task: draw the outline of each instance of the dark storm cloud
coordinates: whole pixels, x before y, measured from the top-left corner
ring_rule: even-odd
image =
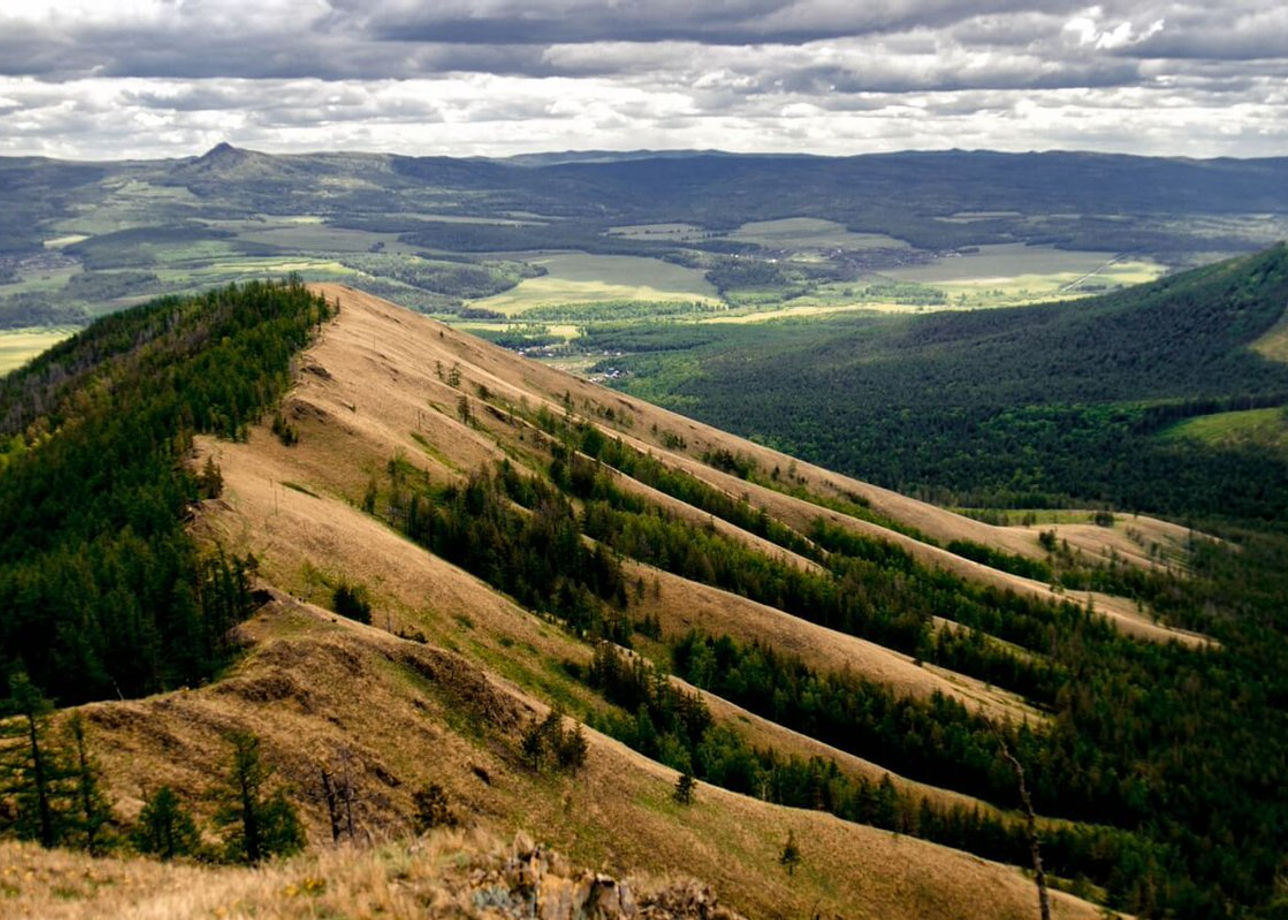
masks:
[[[1016,85],[1062,85],[1049,71],[1089,57],[1253,58],[1288,55],[1288,14],[1267,2],[1231,9],[1154,4],[1094,5],[1053,0],[978,0],[970,5],[946,0],[895,0],[858,4],[848,0],[735,0],[705,4],[673,0],[611,4],[581,0],[447,0],[434,3],[330,1],[224,5],[208,2],[159,4],[157,16],[114,19],[108,16],[46,18],[0,15],[0,73],[63,80],[83,76],[205,78],[209,77],[359,79],[407,78],[453,72],[524,74],[533,76],[630,70],[633,55],[593,54],[596,49],[636,45],[646,50],[661,43],[687,44],[699,49],[731,45],[750,58],[773,53],[774,46],[798,46],[867,37],[882,42],[885,54],[941,53],[956,47],[984,55],[1025,49],[1042,51],[1045,74],[1016,74]],[[1103,68],[1072,67],[1070,80],[1087,73],[1093,86],[1124,79],[1125,69],[1107,64]],[[574,65],[560,69],[560,45],[585,48]],[[1070,32],[1069,22],[1081,20],[1086,30]],[[952,80],[941,85],[952,89],[968,81]]]
[[[774,0],[741,0],[707,4],[670,0],[613,4],[563,0],[529,3],[522,0],[493,0],[484,3],[386,4],[366,20],[373,36],[384,40],[448,42],[470,44],[553,44],[613,41],[698,41],[706,44],[797,43],[894,28],[910,24],[940,24],[960,18],[960,4],[948,2],[893,2],[862,4],[824,0],[803,3]]]

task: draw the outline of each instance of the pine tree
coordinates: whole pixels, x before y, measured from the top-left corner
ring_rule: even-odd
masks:
[[[779,862],[785,869],[790,877],[802,861],[801,853],[794,839],[794,831],[790,830],[788,836],[779,856]]]
[[[5,703],[5,711],[18,717],[6,724],[0,738],[0,791],[13,797],[16,805],[13,826],[19,838],[36,840],[48,849],[62,843],[67,827],[64,805],[69,793],[68,782],[74,774],[66,767],[60,754],[47,738],[48,719],[53,707],[24,672],[17,672],[9,678],[9,696]]]
[[[200,837],[193,819],[183,808],[177,796],[169,786],[162,786],[146,803],[139,817],[139,824],[133,835],[134,846],[142,853],[154,854],[167,861],[179,856],[193,855],[199,849]]]
[[[521,756],[524,764],[533,770],[540,770],[543,765],[545,750],[543,723],[536,723],[525,732],[521,744]]]
[[[223,803],[215,815],[216,824],[224,828],[225,854],[230,861],[257,864],[275,855],[288,855],[302,849],[305,842],[304,833],[295,810],[280,788],[270,795],[265,795],[264,788],[275,772],[261,760],[259,739],[251,733],[235,732],[230,739],[233,745],[233,756],[225,786],[218,794]]]
[[[575,773],[585,764],[589,747],[582,723],[578,722],[572,731],[562,733],[557,753],[557,759],[560,768]]]
[[[78,833],[80,844],[91,854],[97,856],[105,852],[110,843],[106,828],[112,820],[111,804],[100,783],[100,769],[97,762],[87,753],[84,721],[81,713],[75,712],[68,723],[68,731],[74,747],[75,761],[75,806],[72,824]]]
[[[688,806],[693,803],[695,787],[697,783],[690,766],[686,765],[685,769],[680,775],[677,780],[673,794],[673,799],[679,804]]]
[[[206,498],[218,498],[222,493],[224,485],[221,469],[214,462],[213,455],[208,455],[201,471],[197,478],[200,494]]]

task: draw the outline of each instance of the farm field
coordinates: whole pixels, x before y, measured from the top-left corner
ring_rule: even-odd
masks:
[[[842,249],[851,250],[874,249],[911,249],[907,242],[884,234],[851,232],[842,224],[834,221],[807,217],[793,217],[781,219],[746,223],[726,237],[732,240],[754,243],[769,249],[809,250],[814,249]]]
[[[55,264],[39,264],[32,266],[18,266],[16,273],[16,280],[0,285],[0,296],[19,294],[49,294],[63,289],[74,276],[79,274],[84,270],[80,264],[59,262]]]
[[[669,302],[718,301],[717,291],[700,271],[646,257],[590,254],[582,252],[552,252],[548,253],[512,253],[507,256],[547,269],[544,276],[526,279],[513,289],[491,297],[470,301],[469,306],[516,316],[538,306],[557,304],[582,304],[621,301]]]
[[[266,276],[284,275],[295,271],[310,278],[352,275],[354,270],[333,259],[285,256],[257,258],[242,256],[230,256],[225,259],[195,260],[196,264],[175,266],[162,269],[157,272],[158,276],[168,283],[198,287],[253,275]]]
[[[606,234],[628,239],[651,240],[661,239],[678,242],[687,242],[711,235],[710,231],[698,225],[685,223],[658,223],[610,227]]]
[[[998,306],[1021,301],[1028,302],[1078,295],[1155,280],[1165,272],[1165,267],[1153,260],[1121,257],[1112,253],[1057,249],[1053,247],[1018,244],[980,246],[977,251],[942,258],[930,263],[886,270],[882,274],[893,279],[932,285],[944,291],[953,302],[975,306]]]
[[[1160,436],[1167,440],[1190,440],[1216,446],[1227,446],[1251,444],[1288,449],[1288,411],[1283,407],[1266,408],[1227,412],[1201,416],[1179,422],[1162,431]]]
[[[50,327],[43,328],[0,330],[0,375],[5,374],[78,331],[76,327]]]
[[[808,302],[811,298],[801,298],[802,302],[793,301],[782,306],[750,312],[746,311],[735,311],[700,317],[695,321],[702,323],[745,325],[765,323],[777,320],[817,318],[845,313],[867,312],[884,313],[918,313],[930,310],[962,309],[954,306],[950,307],[902,304],[873,301],[827,303],[823,302]]]
[[[261,225],[257,228],[252,224],[239,231],[239,239],[248,242],[265,244],[295,250],[314,252],[369,252],[375,245],[387,252],[412,252],[416,248],[399,243],[397,233],[383,233],[329,226],[321,223],[291,223],[284,225]]]

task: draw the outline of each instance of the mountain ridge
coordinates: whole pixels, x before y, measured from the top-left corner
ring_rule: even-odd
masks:
[[[1171,723],[1118,721],[1120,709],[1143,700],[1198,707],[1187,694],[1213,689],[1229,713],[1226,650],[1157,623],[1130,598],[1056,591],[1034,573],[1062,539],[1085,541],[1088,571],[1131,573],[1184,593],[1203,540],[1185,528],[1143,518],[1016,528],[989,525],[853,480],[540,364],[349,287],[267,289],[296,305],[298,350],[277,352],[255,401],[200,400],[188,417],[200,432],[183,458],[200,490],[184,503],[197,545],[249,583],[240,657],[208,683],[125,702],[93,702],[83,708],[125,821],[162,779],[191,791],[220,766],[229,729],[252,729],[296,796],[315,845],[327,839],[317,771],[356,757],[364,819],[375,835],[403,833],[415,789],[435,781],[461,815],[508,836],[519,824],[589,864],[696,872],[736,908],[756,914],[818,910],[843,915],[963,917],[1027,915],[1034,890],[1017,865],[1029,852],[1000,738],[1030,769],[1045,860],[1061,886],[1120,909],[1143,909],[1160,885],[1171,903],[1220,896],[1234,848],[1182,852],[1147,816],[1188,780],[1183,766],[1111,739]],[[147,359],[193,374],[203,334],[235,352],[257,352],[255,316],[272,314],[270,297],[232,335],[212,334],[198,305],[170,301],[105,321],[5,383],[46,409],[44,426],[23,421],[0,457],[18,465],[75,432],[82,404],[116,417],[73,386],[74,355],[99,347],[120,390],[140,339]],[[557,706],[583,722],[589,758],[569,773],[525,754],[528,737]],[[802,843],[805,864],[790,875],[777,862],[789,831]],[[1078,758],[1094,719],[1104,725],[1094,771]],[[699,776],[696,806],[672,795],[685,764]],[[370,625],[340,618],[341,596],[362,598]],[[1137,544],[1133,531],[1171,547],[1165,554],[1111,551]],[[1091,903],[1060,896],[1058,916],[1094,916]],[[1233,814],[1261,805],[1259,787],[1244,784]],[[241,291],[207,294],[210,309],[230,311]],[[196,374],[191,395],[220,382],[214,370]],[[115,328],[119,356],[101,341]]]

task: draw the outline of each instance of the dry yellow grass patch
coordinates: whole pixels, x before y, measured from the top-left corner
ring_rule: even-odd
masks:
[[[34,920],[187,920],[191,918],[230,920],[253,917],[265,920],[314,920],[319,917],[385,917],[397,920],[416,918],[478,916],[462,895],[464,873],[498,847],[488,834],[447,832],[416,840],[368,848],[324,848],[301,857],[256,868],[218,867],[161,863],[146,859],[95,859],[65,851],[46,852],[30,844],[0,843],[0,880],[10,868],[12,883],[0,882],[6,889],[4,916]]]
[[[1251,345],[1252,350],[1273,361],[1288,363],[1288,309],[1280,320]]]
[[[143,859],[94,858],[66,851],[43,851],[31,844],[0,843],[0,885],[6,917],[15,920],[211,920],[315,920],[326,917],[426,920],[433,918],[478,918],[498,916],[474,898],[471,879],[504,863],[510,850],[493,833],[474,831],[437,831],[425,837],[407,838],[374,846],[326,848],[302,856],[253,868],[215,867],[160,863]],[[636,898],[667,890],[700,888],[686,872],[635,873],[625,879]],[[1002,907],[1002,913],[971,914],[966,906],[926,916],[1024,917],[989,890],[971,900],[983,909]],[[1095,916],[1070,898],[1055,895],[1055,915],[1062,920]],[[875,917],[855,899],[847,911],[829,916]],[[550,870],[560,875],[577,871],[554,855]],[[814,841],[804,847],[808,856]]]
[[[486,648],[489,659],[510,672],[541,667],[541,661],[590,661],[589,648],[498,595],[484,582],[420,548],[350,505],[273,484],[300,474],[291,463],[300,459],[307,470],[323,464],[310,456],[322,443],[310,427],[297,447],[283,448],[263,428],[254,430],[247,445],[200,440],[202,450],[220,450],[226,493],[201,516],[200,531],[224,544],[255,553],[265,579],[325,607],[330,601],[326,586],[301,574],[310,571],[365,584],[375,596],[374,623],[391,631],[420,631],[435,641],[457,644],[468,641]],[[700,627],[715,633],[726,632],[745,642],[759,638],[824,670],[851,670],[869,679],[891,685],[897,692],[926,696],[939,691],[998,718],[1041,718],[1016,696],[952,672],[913,665],[911,658],[865,640],[836,632],[720,590],[690,582],[666,572],[626,561],[628,578],[643,578],[647,589],[635,607],[637,615],[656,613],[667,631]],[[815,743],[805,751],[797,733],[764,721],[756,733],[758,743],[825,757],[831,749]],[[893,776],[900,790],[921,794],[932,788]],[[871,764],[856,771],[876,780],[886,771]],[[847,755],[841,765],[846,770],[868,763]],[[977,801],[943,792],[954,801]],[[725,703],[722,715],[737,709]],[[461,619],[473,625],[463,633]]]

